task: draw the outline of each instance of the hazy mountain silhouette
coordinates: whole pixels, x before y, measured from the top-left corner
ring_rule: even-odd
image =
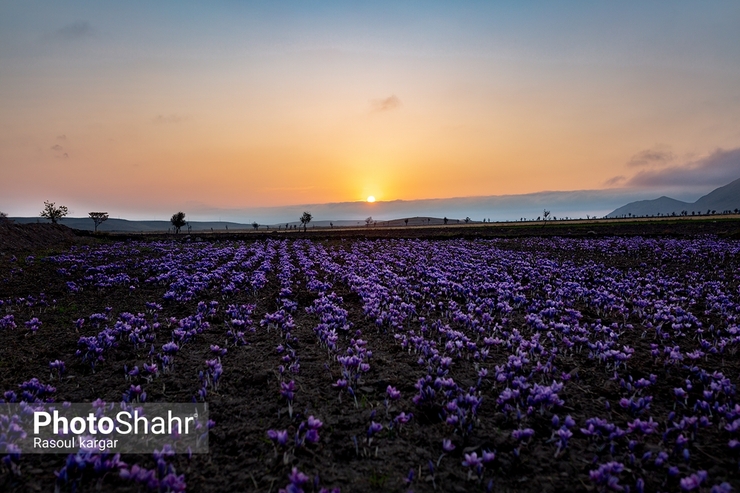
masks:
[[[669,215],[675,214],[679,215],[685,210],[689,216],[693,212],[697,214],[714,211],[718,213],[740,209],[740,178],[726,185],[718,188],[706,195],[701,197],[694,204],[677,200],[664,196],[656,199],[631,202],[611,212],[607,217],[642,216]]]

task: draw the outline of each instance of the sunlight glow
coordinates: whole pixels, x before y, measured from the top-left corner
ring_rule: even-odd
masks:
[[[372,203],[376,201],[375,197],[371,195],[367,197],[367,202]]]

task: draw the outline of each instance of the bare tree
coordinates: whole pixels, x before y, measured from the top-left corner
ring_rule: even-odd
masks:
[[[373,218],[371,216],[367,218],[366,219],[365,221],[367,226],[371,226],[369,225],[373,222]]]
[[[176,234],[179,233],[180,229],[188,223],[185,220],[185,213],[181,211],[171,216],[171,224],[174,226]]]
[[[545,209],[544,211],[543,209],[543,216],[542,216],[544,221],[546,222],[548,219],[550,215],[550,211]]]
[[[304,228],[304,232],[306,232],[308,223],[310,223],[313,218],[312,214],[304,211],[299,221],[303,224]]]
[[[68,208],[64,206],[55,207],[55,203],[46,201],[44,203],[44,208],[40,214],[40,216],[50,220],[54,224],[55,224],[64,217],[68,214]]]
[[[89,214],[90,218],[94,221],[94,230],[96,233],[100,224],[101,224],[109,218],[108,212],[90,212]]]
[[[466,224],[470,222],[471,220],[468,216],[467,218],[466,216],[465,221]]]
[[[255,230],[258,230],[259,226],[260,226],[259,223],[255,222],[254,223],[253,221],[252,226]]]

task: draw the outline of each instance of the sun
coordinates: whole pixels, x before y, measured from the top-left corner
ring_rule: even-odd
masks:
[[[372,195],[367,197],[367,201],[368,203],[372,203],[376,200],[374,196],[373,197]]]

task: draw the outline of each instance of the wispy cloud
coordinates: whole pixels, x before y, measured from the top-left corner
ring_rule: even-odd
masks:
[[[70,24],[66,25],[59,29],[54,33],[53,38],[58,40],[71,41],[92,37],[95,33],[95,31],[88,21],[77,21]]]
[[[628,162],[628,166],[635,167],[660,166],[671,163],[675,158],[674,154],[661,146],[657,146],[656,148],[644,150],[634,155]]]
[[[166,115],[159,114],[152,120],[156,124],[167,124],[178,123],[187,120],[187,116],[174,114]]]
[[[616,186],[621,184],[625,182],[627,179],[626,177],[622,175],[618,175],[611,178],[605,181],[604,184],[606,186]]]
[[[67,138],[65,134],[61,134],[63,135],[56,136],[57,140],[61,140],[63,141],[67,139],[65,138]]]
[[[274,191],[306,191],[314,189],[316,187],[310,186],[306,187],[277,187],[265,188],[265,190]]]
[[[56,159],[68,159],[70,155],[66,152],[62,152],[64,151],[64,147],[58,144],[53,144],[55,145],[50,146],[50,150],[52,150]]]
[[[740,148],[729,150],[718,149],[708,156],[682,165],[664,167],[657,169],[650,169],[639,172],[627,181],[626,186],[644,187],[657,186],[682,186],[686,187],[699,186],[719,186],[724,185],[740,177]]]
[[[372,100],[371,105],[374,111],[387,111],[396,109],[400,107],[401,103],[400,99],[397,96],[393,95],[387,98]]]

